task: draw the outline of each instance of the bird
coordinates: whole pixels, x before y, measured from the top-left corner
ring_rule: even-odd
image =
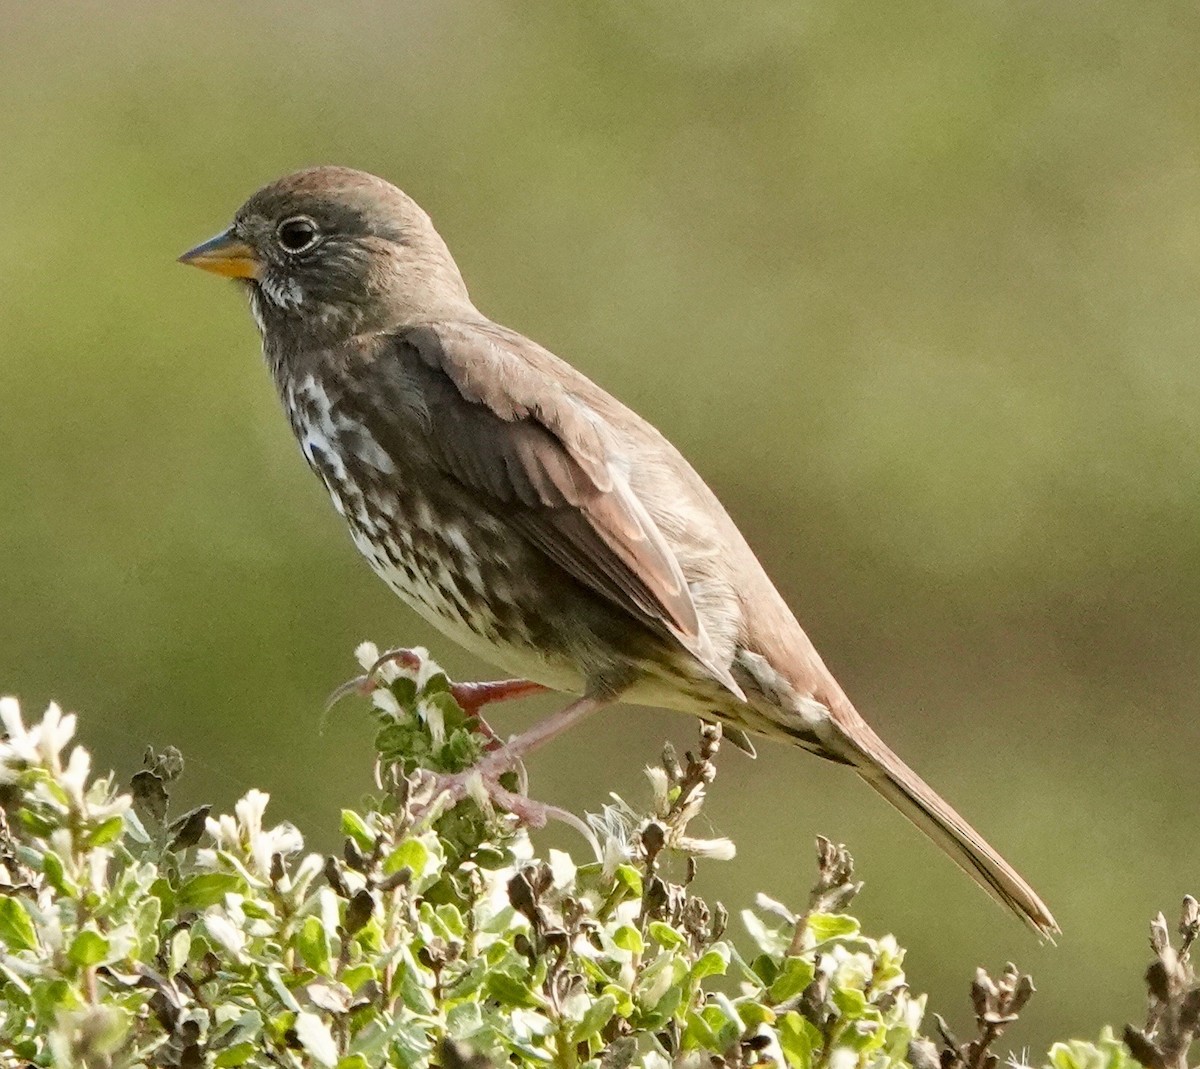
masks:
[[[360,552],[391,589],[448,638],[515,677],[474,691],[479,702],[545,689],[572,696],[568,705],[483,758],[476,771],[492,789],[517,760],[604,706],[616,702],[678,710],[721,725],[734,740],[752,750],[746,733],[787,742],[850,768],[940,846],[967,874],[1043,938],[1060,931],[1050,911],[1026,880],[962,817],[884,743],[853,706],[716,495],[677,449],[655,428],[567,362],[519,332],[493,321],[475,307],[456,262],[426,212],[391,182],[353,168],[321,165],[289,174],[254,192],[223,231],[178,257],[181,262],[236,280],[247,292],[268,369],[305,459],[327,489]],[[468,793],[465,779],[446,784],[455,799]]]

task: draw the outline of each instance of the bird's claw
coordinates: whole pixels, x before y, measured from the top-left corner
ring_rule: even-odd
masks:
[[[598,861],[603,859],[603,852],[594,834],[587,824],[568,810],[529,798],[523,763],[504,750],[494,752],[477,765],[457,773],[434,775],[427,787],[430,800],[416,813],[420,817],[437,817],[470,796],[485,811],[500,810],[514,816],[524,826],[535,829],[544,827],[551,819],[565,823],[580,833],[589,843]],[[498,782],[501,774],[516,769],[519,779],[519,790],[511,791]]]
[[[356,694],[363,697],[370,696],[380,685],[379,674],[382,668],[390,664],[397,664],[405,669],[414,670],[420,667],[421,658],[414,650],[406,648],[396,648],[387,651],[376,658],[363,674],[355,677],[338,686],[331,694],[325,704],[324,710],[326,714],[344,698],[350,694]]]

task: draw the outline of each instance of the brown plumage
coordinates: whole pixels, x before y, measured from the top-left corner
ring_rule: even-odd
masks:
[[[1054,919],[1031,887],[948,805],[881,741],[851,705],[719,501],[682,456],[654,428],[566,363],[522,335],[492,322],[473,307],[456,265],[425,213],[405,194],[379,178],[343,168],[316,168],[285,177],[251,197],[228,230],[181,259],[244,280],[276,383],[307,460],[329,489],[359,548],[389,585],[424,616],[473,652],[529,680],[584,698],[566,720],[609,700],[664,706],[719,720],[738,738],[744,731],[787,740],[852,768],[931,837],[969,874],[1043,936],[1058,931]]]

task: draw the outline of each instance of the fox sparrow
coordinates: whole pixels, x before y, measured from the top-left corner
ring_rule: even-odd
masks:
[[[853,769],[940,845],[969,874],[1043,936],[1058,931],[1054,919],[1032,888],[974,829],[882,742],[849,702],[721,504],[685,459],[653,427],[569,365],[525,336],[491,321],[473,306],[455,261],[424,211],[399,189],[376,177],[346,168],[320,167],[288,175],[251,196],[225,231],[180,257],[182,261],[242,281],[262,337],[266,360],[306,459],[327,488],[361,552],[389,586],[426,619],[471,651],[521,678],[477,692],[483,701],[540,686],[578,696],[569,706],[485,758],[477,773],[496,792],[498,776],[521,756],[596,709],[615,700],[676,709],[721,722],[737,741],[747,732],[785,740]],[[462,780],[445,785],[456,798],[468,789]]]

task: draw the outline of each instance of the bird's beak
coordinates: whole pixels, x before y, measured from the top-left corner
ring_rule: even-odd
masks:
[[[260,276],[262,264],[252,247],[237,236],[231,228],[183,253],[177,262],[191,265],[226,277],[250,279],[256,279]]]

